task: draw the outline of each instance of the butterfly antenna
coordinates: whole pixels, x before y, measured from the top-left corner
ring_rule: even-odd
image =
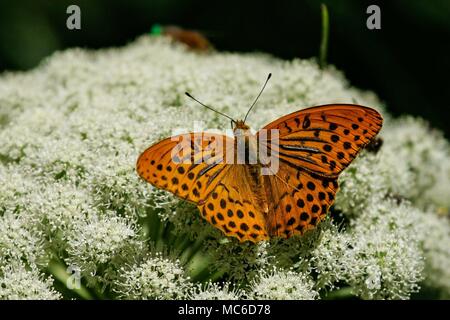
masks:
[[[211,107],[206,105],[195,98],[190,94],[190,93],[186,92],[185,93],[187,96],[195,101],[206,108],[215,112],[229,119],[234,123],[236,123],[236,121],[234,119],[227,115]]]
[[[265,88],[268,82],[272,75],[270,72],[261,90],[253,103],[247,112],[244,119],[244,124],[250,112],[255,105]]]

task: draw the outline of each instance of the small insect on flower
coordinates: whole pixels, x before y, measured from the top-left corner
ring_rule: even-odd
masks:
[[[324,219],[338,192],[338,176],[353,160],[361,149],[365,147],[379,132],[383,121],[381,115],[373,109],[359,105],[345,104],[334,104],[312,107],[289,114],[270,123],[254,135],[246,123],[247,115],[256,103],[271,76],[270,73],[264,85],[243,120],[236,120],[203,104],[187,93],[192,98],[207,108],[213,110],[230,119],[233,125],[234,137],[207,133],[191,133],[165,139],[153,145],[141,154],[137,162],[137,172],[146,181],[157,187],[171,192],[181,198],[197,205],[203,218],[228,236],[236,237],[241,241],[257,242],[274,237],[289,237],[303,234]],[[272,165],[274,160],[278,164],[275,169]]]
[[[197,31],[184,29],[177,26],[161,26],[156,24],[152,28],[151,34],[157,35],[161,34],[170,37],[174,41],[180,42],[186,44],[191,50],[202,52],[206,52],[212,49],[213,47],[206,37],[201,33]]]
[[[366,150],[373,153],[378,153],[378,152],[381,148],[383,144],[383,139],[378,137],[372,139],[370,143],[365,147]]]

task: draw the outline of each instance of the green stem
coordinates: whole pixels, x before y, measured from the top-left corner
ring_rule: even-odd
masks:
[[[56,279],[65,285],[67,284],[67,281],[71,275],[66,272],[67,268],[68,267],[64,264],[58,261],[53,260],[49,263],[48,270],[54,277]],[[66,289],[72,291],[82,298],[85,299],[93,299],[93,298],[89,291],[88,291],[81,283],[80,288],[76,288],[70,289],[66,286]]]
[[[329,29],[329,16],[327,7],[325,4],[321,4],[322,26],[322,31],[320,48],[319,61],[319,66],[323,69],[326,65],[328,47]]]
[[[346,299],[354,298],[355,297],[353,293],[353,291],[351,287],[345,287],[330,292],[323,298],[326,300]]]
[[[184,254],[183,255],[185,259],[185,261],[188,261],[202,249],[203,243],[205,239],[205,237],[204,235],[200,235],[196,240],[196,241],[189,246],[189,249],[184,250]]]
[[[193,256],[191,260],[189,262],[187,266],[187,269],[191,278],[193,282],[203,281],[210,278],[209,262],[210,264],[209,260],[207,256],[197,254],[197,255]]]

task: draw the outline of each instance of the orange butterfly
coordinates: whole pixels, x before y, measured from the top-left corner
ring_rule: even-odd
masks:
[[[334,201],[338,186],[338,176],[381,129],[383,119],[377,111],[367,107],[349,104],[332,104],[313,107],[294,112],[268,124],[263,129],[278,133],[278,140],[274,143],[270,134],[263,135],[261,130],[254,135],[246,124],[245,120],[271,77],[270,73],[263,88],[248,111],[244,119],[237,121],[218,111],[234,123],[234,137],[203,132],[186,134],[165,139],[153,145],[141,154],[137,162],[137,172],[145,180],[155,186],[171,192],[181,198],[197,205],[203,218],[228,236],[236,237],[241,241],[256,242],[274,237],[288,237],[304,233],[313,228],[323,219]],[[261,174],[261,170],[269,168],[266,159],[257,155],[256,162],[250,163],[248,154],[265,148],[279,164],[277,170],[265,175]],[[246,163],[236,163],[236,150],[243,137]],[[209,109],[215,110],[205,105],[186,93],[190,97]],[[259,145],[255,145],[254,140],[259,138]],[[222,148],[216,145],[227,146]]]

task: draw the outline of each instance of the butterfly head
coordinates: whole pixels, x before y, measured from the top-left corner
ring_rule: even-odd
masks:
[[[234,135],[236,136],[245,135],[249,135],[250,133],[250,127],[246,124],[245,124],[244,120],[237,120],[236,122],[235,120],[235,125],[233,129]]]
[[[250,128],[249,126],[245,124],[247,118],[250,112],[255,105],[265,88],[272,74],[270,72],[261,90],[256,98],[253,103],[248,110],[243,120],[235,120],[231,117],[226,114],[215,109],[201,102],[192,96],[190,93],[186,92],[185,93],[188,97],[192,99],[204,107],[217,113],[231,120],[232,126],[232,128],[234,123],[234,135],[250,135]]]

